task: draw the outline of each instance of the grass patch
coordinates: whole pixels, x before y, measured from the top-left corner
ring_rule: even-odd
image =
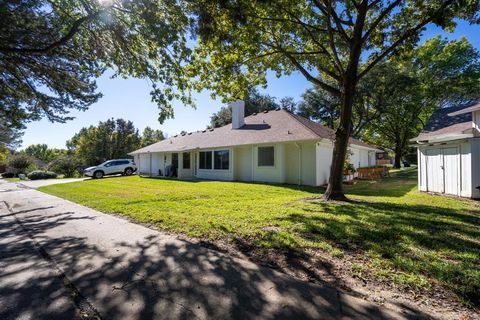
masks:
[[[352,276],[363,277],[367,274],[390,284],[415,290],[428,290],[436,282],[452,290],[464,303],[479,305],[480,293],[480,206],[477,202],[427,194],[416,191],[416,170],[402,170],[390,178],[379,181],[363,181],[345,188],[348,196],[357,202],[344,204],[304,201],[299,200],[317,195],[324,191],[320,188],[224,182],[193,182],[130,177],[93,180],[42,187],[39,190],[106,212],[120,214],[142,222],[152,223],[165,230],[213,240],[230,236],[248,239],[253,246],[283,249],[296,248],[309,248],[320,249],[340,259],[345,252],[362,255],[362,263],[353,266]]]

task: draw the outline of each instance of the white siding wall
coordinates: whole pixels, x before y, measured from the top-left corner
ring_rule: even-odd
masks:
[[[368,151],[369,160],[368,161],[368,166],[375,166],[376,164],[376,152],[374,151]]]
[[[253,180],[257,182],[285,183],[285,144],[281,143],[272,144],[258,145],[253,147],[254,152],[253,163]],[[258,166],[258,146],[274,146],[274,167],[268,167]]]
[[[162,162],[163,162],[162,155],[161,153],[153,153],[151,154],[152,158],[151,171],[151,176],[158,176],[159,172],[159,168],[163,173],[163,169]]]
[[[471,154],[472,172],[471,177],[472,175],[472,180],[471,184],[472,188],[471,194],[472,192],[472,198],[480,198],[480,192],[477,188],[480,184],[480,139],[477,138],[472,140],[471,145]]]
[[[312,186],[316,185],[316,142],[301,142],[297,143],[285,143],[285,183],[292,184],[312,185]]]
[[[478,190],[474,189],[476,185],[480,185],[480,164],[476,171],[474,157],[475,152],[480,155],[480,140],[475,147],[476,139],[475,140],[422,147],[418,147],[418,183],[420,191],[427,191],[444,193],[458,195],[462,197],[480,197]]]
[[[235,147],[234,150],[235,163],[234,174],[234,179],[240,181],[252,182],[253,176],[252,178],[253,164],[253,146],[246,146],[244,147]]]
[[[460,156],[460,180],[461,190],[460,195],[463,197],[472,197],[472,169],[471,142],[465,142],[460,144],[459,148]]]
[[[333,151],[333,144],[330,142],[321,142],[317,143],[316,150],[316,185],[323,185],[327,183],[329,178],[331,163]]]
[[[419,147],[417,152],[418,158],[418,182],[419,190],[422,191],[427,191],[427,187],[426,183],[427,179],[426,169],[426,165],[425,148],[423,147]]]
[[[289,143],[285,145],[285,164],[286,162],[285,171],[286,169],[285,178],[285,182],[289,184],[299,184],[301,177],[299,177],[300,164],[299,161],[299,147],[293,143]]]
[[[138,166],[138,170],[139,174],[150,175],[150,154],[140,154],[138,155],[139,159],[137,162]]]
[[[369,159],[369,150],[360,149],[353,147],[355,146],[350,146],[349,149],[353,154],[350,157],[350,161],[352,165],[356,168],[364,167],[368,167],[370,166]]]
[[[316,185],[316,143],[312,142],[304,143],[300,144],[301,146],[302,168],[302,172],[301,185],[308,185],[312,186]]]

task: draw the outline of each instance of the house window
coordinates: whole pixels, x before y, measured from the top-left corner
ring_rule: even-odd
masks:
[[[219,170],[228,170],[229,168],[229,150],[220,150],[218,151],[214,151],[214,169]]]
[[[273,145],[268,147],[258,147],[258,165],[259,167],[264,166],[269,166],[273,167],[274,165],[274,149]]]
[[[183,169],[190,169],[190,153],[186,152],[184,153],[183,154]]]
[[[199,154],[200,161],[199,162],[199,168],[202,169],[212,169],[212,152],[210,151],[200,151]]]

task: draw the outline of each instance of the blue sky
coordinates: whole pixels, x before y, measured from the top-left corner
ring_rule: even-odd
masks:
[[[28,124],[24,134],[22,147],[37,143],[47,143],[50,147],[65,148],[65,141],[69,139],[83,127],[96,124],[109,118],[122,118],[130,120],[142,131],[146,126],[161,130],[170,135],[176,134],[183,130],[190,131],[204,129],[209,123],[211,114],[219,110],[222,105],[219,101],[213,101],[207,93],[196,94],[197,110],[185,107],[178,103],[174,105],[175,118],[166,121],[161,125],[157,122],[158,114],[157,106],[151,102],[149,93],[151,88],[145,79],[125,79],[119,78],[111,79],[107,73],[97,80],[99,91],[103,92],[103,97],[85,112],[74,111],[70,114],[76,118],[64,124],[51,123],[45,119],[37,122],[33,122]],[[279,99],[286,96],[294,97],[298,101],[302,93],[311,86],[300,74],[296,73],[288,77],[276,78],[273,74],[268,76],[268,87],[263,91]],[[440,28],[429,27],[422,37],[422,41],[440,34],[450,39],[458,39],[464,35],[480,51],[480,26],[476,25],[471,26],[464,22],[460,22],[454,33],[445,33]]]

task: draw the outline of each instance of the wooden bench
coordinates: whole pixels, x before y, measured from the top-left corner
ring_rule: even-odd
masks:
[[[357,177],[358,179],[371,180],[379,179],[386,175],[389,175],[388,170],[388,168],[384,167],[367,167],[365,168],[358,168],[357,171],[358,175]]]

